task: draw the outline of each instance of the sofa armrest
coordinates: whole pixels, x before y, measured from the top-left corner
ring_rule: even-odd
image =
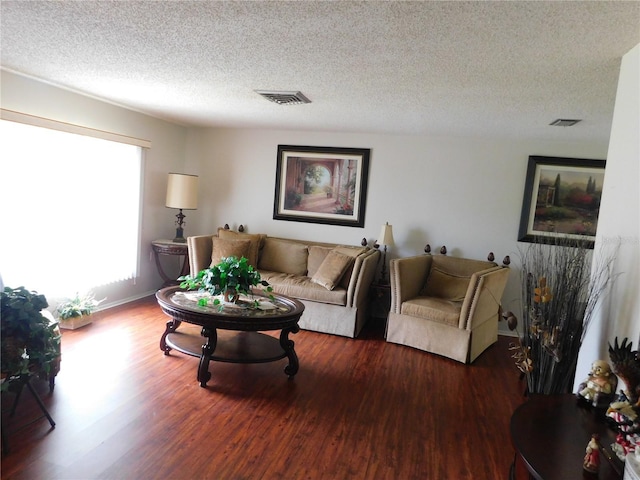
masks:
[[[373,281],[375,275],[377,264],[381,254],[378,250],[372,249],[356,257],[353,269],[347,290],[347,307],[358,307],[367,301],[370,286]]]
[[[417,297],[419,293],[425,284],[431,267],[433,257],[430,255],[421,255],[390,260],[389,269],[390,275],[391,297],[391,304],[390,311],[394,313],[400,313],[401,305],[406,300]]]
[[[510,268],[497,266],[480,272],[474,273],[471,278],[470,284],[463,304],[460,317],[459,328],[469,330],[473,329],[495,316],[497,317],[501,304],[501,300],[510,272]]]
[[[195,275],[200,271],[210,266],[213,246],[212,239],[215,235],[203,235],[201,236],[195,236],[187,237],[188,254],[191,276]]]

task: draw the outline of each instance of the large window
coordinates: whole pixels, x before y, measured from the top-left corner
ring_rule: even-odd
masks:
[[[0,238],[0,271],[4,284],[14,288],[21,285],[50,297],[65,297],[113,282],[136,278],[138,261],[141,161],[142,149],[137,146],[8,121],[0,121],[0,202],[3,211]]]

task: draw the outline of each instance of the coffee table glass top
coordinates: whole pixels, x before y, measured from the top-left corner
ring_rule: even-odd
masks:
[[[274,296],[272,298],[260,293],[255,293],[249,296],[241,295],[237,303],[227,303],[222,300],[222,296],[218,296],[214,297],[206,292],[192,291],[175,291],[168,294],[168,300],[175,305],[193,312],[235,317],[266,317],[285,314],[296,309],[296,303],[282,296]],[[199,305],[199,299],[207,299],[207,305]],[[215,299],[220,300],[219,304],[214,304]]]

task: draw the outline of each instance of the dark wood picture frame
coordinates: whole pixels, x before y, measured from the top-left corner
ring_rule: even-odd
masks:
[[[560,240],[564,242],[573,240],[589,248],[593,248],[597,226],[606,160],[535,156],[529,156],[528,165],[518,237],[518,241],[554,244]]]
[[[282,220],[356,227],[364,228],[370,153],[370,149],[282,145],[278,145],[273,219]]]

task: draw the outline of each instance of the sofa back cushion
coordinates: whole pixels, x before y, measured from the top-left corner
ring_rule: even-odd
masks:
[[[232,256],[239,258],[244,257],[248,259],[251,265],[250,257],[252,249],[252,244],[250,240],[234,240],[224,239],[216,237],[212,237],[212,244],[211,267],[221,262],[222,258],[226,258]]]
[[[307,274],[308,246],[301,243],[266,237],[264,244],[257,266],[261,270],[293,274],[303,276]]]

